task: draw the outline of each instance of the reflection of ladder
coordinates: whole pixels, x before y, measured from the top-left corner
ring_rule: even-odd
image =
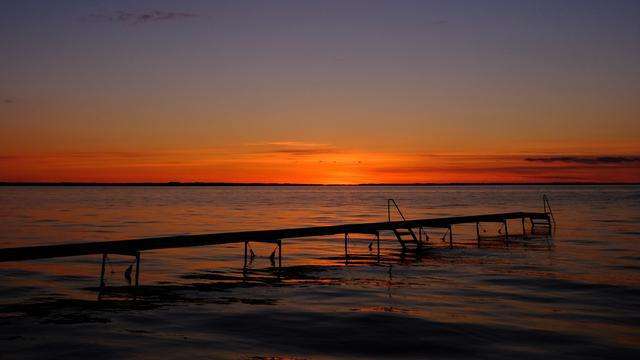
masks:
[[[396,228],[392,230],[397,239],[402,247],[403,250],[406,249],[406,243],[412,243],[416,244],[417,249],[422,247],[422,231],[420,228],[420,238],[417,236],[411,227],[405,228]],[[388,199],[388,205],[387,203],[388,211],[388,221],[391,222],[391,209],[392,205],[399,216],[401,217],[402,221],[406,221],[405,217],[394,199]],[[410,239],[406,239],[407,236],[410,236]]]
[[[530,218],[532,230],[531,230],[533,234],[535,228],[540,227],[547,230],[547,234],[551,234],[553,228],[555,228],[556,224],[554,216],[550,206],[548,198],[546,194],[543,194],[542,198],[543,200],[544,214],[538,217],[532,217]]]

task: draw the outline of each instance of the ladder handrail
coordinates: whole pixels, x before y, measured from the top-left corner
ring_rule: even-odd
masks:
[[[543,202],[544,212],[549,215],[554,227],[556,226],[556,222],[550,205],[548,197],[546,194],[543,194],[542,196]]]
[[[390,210],[391,208],[391,204],[393,204],[394,205],[397,212],[399,214],[403,221],[406,221],[406,219],[403,214],[399,207],[394,199],[390,198],[387,203],[388,213],[388,221],[391,222],[391,214]]]

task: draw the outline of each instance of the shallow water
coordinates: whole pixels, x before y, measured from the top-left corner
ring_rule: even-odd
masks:
[[[474,225],[454,227],[455,249],[447,249],[440,231],[429,231],[433,248],[419,254],[402,254],[390,234],[383,234],[380,260],[368,248],[371,238],[356,236],[350,244],[351,261],[345,263],[342,237],[285,240],[283,248],[283,267],[279,272],[268,259],[274,245],[251,244],[257,256],[243,273],[242,245],[233,245],[143,252],[140,291],[131,292],[122,274],[133,259],[112,254],[107,267],[107,290],[97,299],[101,256],[92,256],[0,264],[0,358],[136,357],[215,358],[416,358],[523,357],[606,358],[637,357],[640,353],[640,186],[324,187],[310,187],[76,187],[0,188],[0,243],[2,247],[184,234],[387,220],[386,198],[395,198],[408,218],[417,218],[542,209],[541,194],[548,193],[559,226],[554,235],[522,239],[520,221],[509,222],[509,232],[514,236],[507,246],[502,239],[498,224],[482,224],[482,235],[487,237],[477,245]]]

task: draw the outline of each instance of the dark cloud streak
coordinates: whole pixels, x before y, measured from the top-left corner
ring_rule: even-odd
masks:
[[[123,23],[133,25],[155,22],[175,20],[198,17],[199,15],[193,13],[179,12],[168,12],[156,10],[151,11],[137,12],[119,11],[107,13],[90,14],[86,19],[97,21],[102,21],[118,23]]]
[[[273,142],[257,144],[250,144],[251,148],[245,153],[250,154],[281,154],[289,156],[308,156],[344,153],[344,149],[340,149],[328,144],[323,144],[309,143],[294,141],[286,141],[284,142]]]
[[[525,161],[534,162],[552,163],[556,162],[569,163],[573,163],[589,165],[612,164],[619,164],[640,162],[640,156],[600,156],[596,157],[576,156],[550,156],[548,157],[529,157],[524,159]]]
[[[316,155],[333,154],[340,153],[339,149],[329,148],[291,148],[287,149],[280,149],[268,150],[264,153],[276,153],[289,155],[294,156],[307,156]]]

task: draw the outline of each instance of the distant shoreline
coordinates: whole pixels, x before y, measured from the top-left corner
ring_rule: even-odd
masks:
[[[541,186],[539,185],[569,186],[620,185],[618,186],[640,185],[640,182],[633,182],[629,183],[621,182],[525,182],[498,182],[476,183],[375,183],[349,184],[325,184],[303,183],[261,183],[257,182],[245,183],[223,182],[117,182],[114,183],[110,182],[0,182],[0,187],[53,187],[74,187],[91,186],[114,187],[220,187],[243,187],[247,186],[256,187],[263,187],[267,186],[276,187],[297,186],[295,187],[316,186],[325,186],[329,187],[336,186],[372,187],[377,186],[417,186],[430,187],[453,186]]]

